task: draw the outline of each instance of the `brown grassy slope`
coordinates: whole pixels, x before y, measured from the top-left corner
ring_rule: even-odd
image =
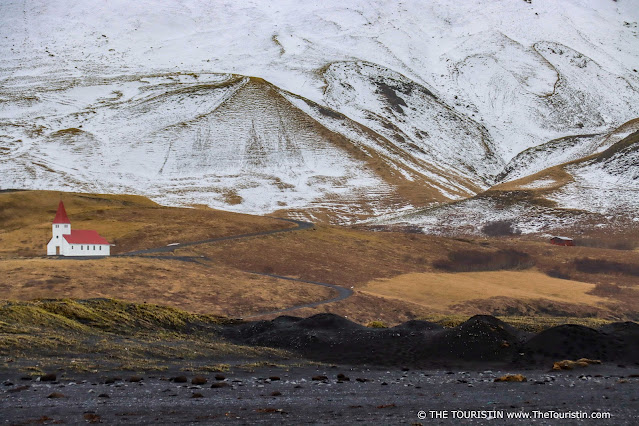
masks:
[[[178,250],[176,254],[203,254],[227,265],[253,271],[268,272],[316,281],[321,281],[346,286],[358,286],[372,279],[389,277],[409,272],[432,270],[431,262],[440,253],[464,244],[454,240],[423,235],[395,233],[368,232],[333,226],[316,226],[314,230],[275,235],[249,240],[228,242],[207,246]]]
[[[623,291],[592,287],[592,296],[603,300],[609,305],[621,306],[623,313],[639,307],[638,277],[615,274],[586,273],[575,269],[575,259],[586,257],[601,258],[624,263],[638,262],[636,252],[582,247],[555,247],[543,241],[522,239],[453,239],[415,234],[365,231],[331,226],[318,226],[314,229],[180,249],[175,254],[205,255],[212,259],[212,270],[198,264],[148,259],[112,259],[83,262],[44,260],[15,260],[16,264],[6,263],[0,271],[10,278],[1,284],[6,291],[17,291],[16,298],[49,297],[118,297],[140,302],[146,301],[180,307],[197,312],[211,312],[238,316],[265,310],[277,309],[330,297],[326,289],[287,281],[269,284],[270,279],[247,274],[240,270],[271,273],[360,288],[375,280],[390,279],[412,273],[441,273],[432,266],[437,260],[446,259],[449,253],[466,250],[493,252],[504,249],[514,249],[529,253],[540,272],[554,272],[577,281],[620,286]],[[288,225],[274,219],[199,209],[162,208],[139,197],[65,195],[71,220],[99,230],[108,238],[108,232],[121,233],[117,240],[120,250],[161,246],[174,241],[179,228],[186,239],[200,240],[208,237],[250,232]],[[450,280],[465,280],[459,292],[437,306],[411,303],[419,299],[418,289],[403,289],[399,282],[393,292],[407,292],[402,300],[386,298],[381,294],[359,294],[348,301],[290,314],[330,310],[366,320],[381,315],[386,319],[407,319],[432,312],[468,312],[481,305],[486,313],[497,305],[520,310],[523,302],[528,313],[541,312],[542,304],[531,305],[529,301],[541,299],[557,303],[551,292],[527,297],[516,295],[495,302],[494,297],[506,297],[497,293],[482,294],[472,281],[459,274],[450,274]],[[50,226],[59,194],[30,191],[21,193],[0,194],[3,205],[15,209],[13,213],[3,216],[5,227],[0,234],[4,243],[5,257],[17,256],[11,238],[28,235],[33,239],[17,245],[38,254],[48,239]],[[466,307],[460,305],[477,299],[485,300]],[[38,236],[38,232],[45,232],[44,243]],[[33,208],[40,203],[51,207]]]
[[[620,319],[639,307],[639,292],[634,288],[639,282],[638,276],[584,273],[576,270],[575,260],[584,257],[603,258],[628,263],[637,262],[637,254],[631,251],[609,250],[590,247],[554,247],[546,241],[505,238],[466,240],[387,232],[372,232],[326,226],[316,226],[315,230],[270,236],[249,241],[236,241],[208,246],[181,250],[182,254],[205,254],[229,266],[355,287],[378,299],[373,312],[389,309],[397,311],[396,303],[403,303],[402,314],[396,317],[408,318],[423,311],[438,312],[480,313],[497,312],[525,312],[531,314],[585,316],[591,315],[610,316],[611,310],[620,310]],[[491,253],[507,249],[528,253],[539,272],[521,272],[497,271],[484,275],[473,273],[469,274],[445,273],[432,267],[436,261],[447,258],[450,252],[469,251]],[[411,273],[425,273],[423,277],[438,277],[422,285],[404,283],[402,278]],[[612,283],[622,286],[624,293],[606,294],[597,293],[595,284]],[[342,311],[363,318],[369,318],[356,305]],[[346,302],[303,312],[320,312],[324,309],[340,309]],[[547,276],[558,271],[572,282]],[[371,284],[381,280],[387,280],[384,291]],[[529,286],[527,291],[516,290],[519,283]],[[440,297],[434,297],[442,291],[448,292]],[[483,303],[468,303],[483,299]],[[367,298],[367,305],[375,305]],[[439,283],[434,287],[429,287],[433,282]],[[393,308],[388,303],[389,299],[393,301]],[[487,277],[478,281],[477,276]],[[371,285],[378,290],[371,292]]]
[[[491,245],[499,245],[506,248],[521,250],[529,254],[535,260],[536,268],[548,275],[566,280],[577,281],[596,285],[588,293],[605,299],[607,309],[619,312],[620,318],[624,317],[636,319],[639,311],[639,276],[628,273],[628,270],[633,270],[635,265],[639,265],[639,252],[635,250],[619,250],[585,246],[563,247],[550,245],[547,241],[516,239],[496,239],[491,241]],[[620,264],[626,268],[616,270],[592,271],[584,270],[578,266],[582,259],[591,260],[595,263],[601,261],[605,264]],[[609,240],[598,240],[603,244]]]
[[[544,239],[520,238],[460,239],[394,232],[373,232],[340,227],[319,225],[312,230],[277,235],[242,241],[234,241],[178,250],[177,254],[193,254],[209,256],[227,265],[250,270],[299,277],[305,279],[358,287],[374,279],[387,278],[413,272],[434,272],[433,262],[444,259],[452,252],[472,251],[490,253],[505,249],[528,253],[539,269],[544,272],[556,269],[565,270],[574,280],[595,283],[601,282],[601,275],[578,273],[573,264],[575,259],[583,257],[601,258],[630,263],[639,261],[639,252],[603,249],[592,247],[560,247],[551,245]],[[639,277],[621,277],[624,286],[639,284]]]
[[[503,240],[494,240],[492,244],[527,252],[534,258],[537,268],[547,273],[559,272],[563,277],[568,279],[596,284],[604,283],[621,285],[627,287],[639,287],[639,277],[626,274],[611,273],[606,274],[581,272],[576,268],[575,260],[584,258],[599,259],[631,265],[639,265],[639,252],[635,250],[619,250],[594,247],[577,246],[573,247],[564,247],[551,245],[545,240],[501,239]]]
[[[206,266],[194,263],[144,258],[109,258],[92,260],[20,259],[0,261],[0,275],[4,277],[0,282],[0,292],[4,298],[24,301],[39,298],[57,298],[61,297],[81,299],[94,298],[116,298],[131,302],[144,302],[171,306],[191,312],[222,315],[238,317],[252,313],[280,309],[293,305],[312,302],[332,297],[334,292],[327,288],[245,273],[223,266]]]
[[[494,186],[488,191],[510,191],[527,190],[531,191],[535,194],[539,194],[543,195],[544,193],[556,190],[575,180],[562,166],[556,166],[541,171],[537,173],[519,179],[506,182]],[[538,180],[549,180],[548,184],[542,187],[530,188],[527,186]],[[554,181],[554,183],[550,183],[550,181]]]
[[[170,243],[189,241],[290,227],[295,225],[270,218],[218,211],[206,208],[189,209],[160,206],[143,197],[128,195],[99,195],[57,192],[53,191],[19,191],[0,193],[0,258],[23,256],[29,257],[46,255],[46,245],[51,236],[51,226],[59,201],[63,200],[73,229],[94,229],[116,246],[111,248],[113,254],[144,248],[159,247]]]

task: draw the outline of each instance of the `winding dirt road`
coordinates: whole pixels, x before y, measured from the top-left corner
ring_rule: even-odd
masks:
[[[177,249],[225,241],[243,239],[303,230],[312,229],[314,224],[309,222],[280,218],[275,219],[288,222],[295,223],[296,227],[229,236],[182,243],[160,247],[128,252],[116,255],[116,257],[149,257],[153,258],[197,263],[207,267],[209,266],[201,261],[207,258],[192,256],[172,256],[163,253],[172,253]],[[327,287],[337,292],[335,297],[314,302],[296,305],[290,307],[277,310],[262,312],[242,317],[242,319],[254,318],[297,310],[297,309],[314,307],[343,300],[353,295],[353,290],[333,284],[306,280],[272,274],[243,270],[243,272],[296,282]]]
[[[309,222],[280,218],[273,218],[278,220],[297,224],[297,227],[264,231],[252,233],[221,237],[189,242],[180,243],[160,247],[134,251],[119,254],[118,256],[134,256],[146,254],[161,253],[168,253],[180,248],[231,240],[243,239],[247,238],[270,235],[279,233],[290,232],[314,228],[314,224]]]

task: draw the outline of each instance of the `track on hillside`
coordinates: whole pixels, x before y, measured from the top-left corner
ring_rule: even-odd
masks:
[[[243,234],[223,237],[219,237],[189,242],[180,243],[172,245],[128,252],[117,255],[118,256],[134,256],[146,254],[161,253],[168,253],[180,248],[231,240],[241,239],[275,234],[285,232],[289,232],[310,229],[314,227],[314,224],[309,222],[280,218],[273,218],[275,219],[292,223],[296,223],[297,227],[264,231],[253,233]]]
[[[286,232],[290,232],[311,229],[315,226],[313,223],[291,219],[275,218],[275,219],[297,224],[296,228],[289,228],[272,230],[231,236],[221,237],[189,242],[181,243],[174,245],[133,251],[116,255],[114,257],[148,257],[166,260],[175,260],[196,263],[208,267],[207,263],[201,262],[207,258],[193,256],[177,256],[163,255],[160,253],[171,253],[180,248],[188,247],[225,241],[242,239],[263,236]],[[306,280],[272,274],[243,270],[243,272],[296,282],[327,287],[337,292],[335,297],[314,302],[296,305],[286,308],[254,314],[242,317],[242,319],[247,319],[282,313],[292,311],[303,308],[310,308],[343,300],[354,294],[353,290],[333,284]]]

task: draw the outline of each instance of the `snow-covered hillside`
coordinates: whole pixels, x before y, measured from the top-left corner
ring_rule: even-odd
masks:
[[[560,166],[552,167],[530,176],[498,186],[475,197],[442,206],[412,211],[389,217],[376,219],[377,223],[406,223],[419,226],[429,233],[454,234],[481,234],[483,226],[495,221],[507,221],[524,233],[556,233],[566,229],[578,234],[591,229],[625,230],[630,226],[636,228],[639,224],[639,144],[639,129],[598,154]]]
[[[639,116],[639,0],[532,0],[405,1],[365,0],[302,2],[291,0],[263,1],[184,0],[176,3],[157,0],[124,1],[8,0],[0,2],[0,163],[1,188],[16,187],[140,193],[169,204],[205,203],[215,207],[257,213],[285,210],[299,214],[321,210],[339,222],[469,197],[503,180],[520,178],[554,165],[602,152],[629,133],[610,134],[619,126]]]
[[[525,177],[550,167],[577,160],[602,151],[623,139],[639,129],[639,119],[633,119],[608,134],[583,134],[563,137],[522,151],[509,162],[498,177],[499,181],[508,181]]]
[[[573,177],[573,181],[567,184],[555,193],[551,194],[548,198],[557,202],[558,207],[580,209],[618,216],[625,214],[631,215],[635,219],[639,221],[639,130],[590,159],[565,166],[565,170]]]
[[[466,178],[480,188],[494,182],[494,178],[503,166],[489,133],[480,125],[463,114],[459,114],[438,99],[430,89],[417,84],[401,75],[369,63],[349,62],[345,63],[335,63],[328,67],[324,75],[327,85],[324,98],[328,105],[363,124],[392,141],[403,150],[410,153],[421,161],[437,165],[440,169],[447,170]]]

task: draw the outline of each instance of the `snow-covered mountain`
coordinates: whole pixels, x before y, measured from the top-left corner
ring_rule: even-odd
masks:
[[[537,0],[399,1],[329,0],[324,2],[187,0],[171,2],[156,0],[125,1],[7,0],[0,3],[0,189],[9,187],[140,193],[166,204],[204,203],[215,207],[253,213],[273,212],[345,222],[453,201],[450,209],[501,182],[523,178],[553,166],[603,153],[636,130],[639,113],[639,0]],[[580,177],[608,173],[610,167],[626,167],[621,175],[635,174],[637,163],[618,161],[612,166],[600,161],[569,172],[578,186]],[[626,197],[619,180],[599,178],[587,181],[620,202]],[[569,184],[557,203],[574,202]],[[426,226],[431,220],[420,214],[415,223]]]
[[[584,158],[548,168],[532,175],[496,186],[490,190],[465,200],[425,209],[418,209],[400,214],[376,219],[377,223],[406,223],[419,226],[429,233],[450,234],[481,234],[483,226],[498,221],[510,222],[514,228],[526,233],[550,234],[568,230],[576,236],[595,228],[607,232],[623,230],[639,229],[639,129],[601,152]],[[617,130],[603,140],[613,139],[621,132]]]

